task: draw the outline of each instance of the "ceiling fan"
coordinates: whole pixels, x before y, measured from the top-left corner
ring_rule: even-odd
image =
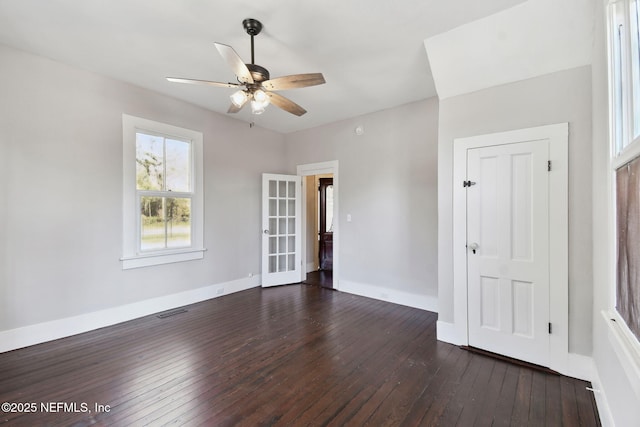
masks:
[[[251,63],[246,65],[240,57],[232,47],[221,43],[214,43],[218,51],[237,77],[238,83],[228,83],[172,77],[166,77],[169,81],[173,82],[234,88],[240,89],[231,95],[231,104],[227,113],[236,113],[241,110],[246,103],[250,103],[253,114],[261,114],[269,103],[297,116],[301,116],[307,112],[304,108],[287,98],[274,92],[275,91],[305,87],[324,84],[325,80],[321,73],[296,74],[270,79],[269,70],[254,63],[254,37],[262,31],[262,23],[255,19],[248,18],[242,21],[244,29],[251,36]]]

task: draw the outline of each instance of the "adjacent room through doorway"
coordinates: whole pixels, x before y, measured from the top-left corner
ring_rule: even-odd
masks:
[[[333,244],[334,222],[334,192],[333,173],[305,176],[306,192],[306,227],[304,231],[306,238],[306,278],[305,283],[333,289]]]

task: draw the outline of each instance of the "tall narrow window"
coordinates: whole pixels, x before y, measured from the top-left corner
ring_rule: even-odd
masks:
[[[127,115],[123,115],[123,196],[123,268],[127,269],[203,258],[203,177],[202,154],[203,137],[201,133],[190,130]]]
[[[611,0],[608,8],[609,28],[610,107],[611,129],[611,170],[613,178],[611,188],[615,203],[611,211],[615,213],[615,241],[612,240],[612,250],[616,253],[615,281],[612,285],[612,301],[607,315],[617,321],[612,324],[618,325],[613,331],[624,339],[613,341],[626,348],[618,354],[637,354],[640,361],[640,0]]]

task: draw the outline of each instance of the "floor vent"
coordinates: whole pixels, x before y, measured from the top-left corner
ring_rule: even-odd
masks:
[[[179,309],[175,310],[159,314],[159,315],[156,316],[161,319],[162,319],[177,315],[183,313],[188,312],[188,310],[184,309]]]

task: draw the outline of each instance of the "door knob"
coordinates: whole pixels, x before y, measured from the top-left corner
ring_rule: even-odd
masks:
[[[266,229],[262,232],[265,234],[269,234],[270,231],[267,229]]]
[[[471,243],[468,247],[472,250],[473,254],[476,254],[476,250],[480,247],[479,246],[478,244],[474,242],[475,243]]]

